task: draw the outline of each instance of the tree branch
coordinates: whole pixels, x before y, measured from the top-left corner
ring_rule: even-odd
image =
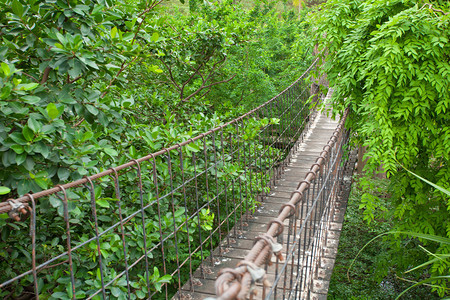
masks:
[[[103,98],[108,93],[109,89],[112,85],[113,83],[124,70],[133,62],[137,60],[138,56],[135,56],[131,61],[126,64],[125,63],[124,61],[121,66],[121,67],[116,74],[110,81],[104,92],[102,93],[101,98]]]
[[[181,91],[181,89],[179,85],[176,82],[173,76],[171,67],[164,62],[163,59],[159,58],[159,59],[163,64],[165,66],[169,73],[169,77],[168,78],[166,74],[166,77],[179,91]]]
[[[82,78],[82,75],[79,76],[71,80],[70,79],[68,83],[70,84],[75,82],[81,78]]]
[[[79,125],[86,119],[82,118],[72,127],[74,128],[79,126]]]
[[[39,80],[33,76],[22,71],[21,73],[28,77],[33,79],[34,81],[39,83]]]
[[[211,72],[206,79],[207,82],[216,72],[214,71],[216,68],[218,64],[224,65],[223,64],[225,63],[226,59],[225,55],[224,58],[220,60],[213,64],[213,66],[211,70]]]
[[[196,95],[201,91],[203,90],[219,84],[228,82],[232,80],[237,74],[234,74],[233,76],[228,79],[212,83],[208,85],[203,85],[190,95],[184,99],[182,99],[182,102],[186,102]]]
[[[51,67],[46,67],[44,71],[43,76],[40,82],[40,84],[44,84],[48,79],[49,73],[51,69],[49,68]]]
[[[204,85],[205,81],[203,77],[200,73],[199,71],[203,66],[204,64],[202,63],[196,68],[192,74],[188,79],[187,81],[182,84],[182,87],[180,93],[180,99],[183,99],[184,91],[185,86],[193,79],[196,74],[198,74],[202,77],[203,83]]]
[[[425,8],[427,6],[429,7],[427,8],[435,12],[439,12],[445,15],[447,15],[450,13],[447,13],[442,10],[433,8],[433,4],[427,3],[426,3],[419,9],[421,10]]]

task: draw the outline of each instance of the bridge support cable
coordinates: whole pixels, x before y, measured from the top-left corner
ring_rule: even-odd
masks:
[[[30,296],[36,299],[53,297],[63,299],[170,298],[186,284],[192,289],[199,283],[192,274],[198,270],[202,279],[208,277],[210,265],[215,265],[225,247],[220,242],[227,236],[226,243],[231,244],[229,234],[239,235],[252,213],[267,195],[275,180],[281,175],[283,167],[302,137],[303,130],[309,126],[314,114],[314,103],[307,102],[310,98],[308,77],[319,59],[316,59],[300,78],[274,98],[241,116],[197,136],[124,164],[78,180],[0,203],[0,214],[8,213],[11,218],[2,228],[2,241],[8,243],[5,256],[0,258],[0,291],[7,292],[14,297]],[[14,258],[27,257],[14,264]]]
[[[267,232],[255,238],[255,244],[236,268],[229,268],[221,270],[215,284],[217,298],[211,296],[211,299],[265,299],[311,299],[314,280],[317,276],[327,242],[327,231],[332,221],[336,200],[348,191],[343,188],[344,177],[349,181],[348,174],[344,174],[344,163],[348,156],[348,149],[349,131],[344,129],[345,121],[348,113],[348,109],[341,118],[340,122],[323,150],[312,165],[305,178],[299,182],[297,188],[293,190],[289,201],[282,205],[278,216],[268,223]],[[270,274],[266,271],[270,268]]]

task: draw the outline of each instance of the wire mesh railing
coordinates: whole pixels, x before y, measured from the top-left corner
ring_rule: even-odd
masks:
[[[297,142],[311,116],[310,89],[307,79],[316,62],[314,62],[300,78],[277,96],[240,117],[183,142],[121,165],[76,181],[56,186],[50,189],[0,203],[0,216],[9,215],[10,219],[2,219],[0,230],[0,296],[15,299],[148,299],[169,299],[186,283],[196,285],[192,273],[207,260],[214,264],[213,252],[230,230],[242,227],[242,217],[255,209],[280,173],[290,154],[290,150]]]
[[[215,284],[217,299],[248,299],[257,294],[257,299],[311,299],[313,280],[317,275],[327,238],[326,233],[330,225],[334,204],[341,191],[341,185],[343,178],[343,168],[346,155],[349,136],[349,131],[344,129],[347,113],[346,111],[329,141],[303,180],[299,182],[297,188],[292,193],[289,201],[282,205],[278,217],[270,222],[266,233],[256,238],[254,246],[236,268],[221,270]],[[282,253],[286,253],[285,259]]]

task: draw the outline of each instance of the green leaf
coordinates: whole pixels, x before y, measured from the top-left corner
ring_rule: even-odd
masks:
[[[450,196],[450,191],[447,190],[435,184],[420,176],[411,171],[410,171],[404,167],[406,171],[423,181],[437,189],[443,193],[449,196]]]
[[[137,290],[136,293],[136,297],[137,295],[138,299],[144,299],[145,297],[145,293],[140,290]]]
[[[39,85],[39,83],[30,83],[26,84],[20,85],[20,90],[24,90],[27,91],[32,90],[38,87]]]
[[[25,125],[22,130],[22,133],[26,140],[28,141],[32,141],[34,137],[34,133],[32,129],[30,129],[30,127],[26,125]]]
[[[118,152],[115,150],[111,148],[104,148],[104,152],[112,157],[114,157],[118,155]]]
[[[129,153],[130,151],[130,155],[132,158],[136,158],[137,156],[137,152],[136,148],[132,145],[131,147],[130,145]]]
[[[26,145],[27,143],[27,142],[24,138],[22,134],[23,133],[16,132],[12,132],[14,133],[10,134],[10,138],[15,142],[21,145]]]
[[[36,153],[40,153],[44,158],[48,158],[48,157],[50,153],[50,147],[46,145],[46,144],[41,141],[36,144],[33,150]]]
[[[442,244],[446,245],[450,245],[450,238],[448,238],[440,236],[433,235],[421,233],[406,231],[391,231],[386,233],[387,234],[403,234],[408,235],[414,237],[423,239],[436,242]]]
[[[64,181],[69,178],[70,172],[68,169],[64,168],[59,168],[57,172],[57,174],[60,180],[63,181]]]
[[[87,110],[92,114],[95,116],[98,115],[99,111],[98,109],[91,105],[86,105]]]
[[[94,133],[92,131],[88,131],[84,133],[82,139],[82,141],[90,140],[94,135]]]
[[[200,149],[199,146],[194,143],[188,143],[190,144],[186,144],[186,148],[193,152],[197,152],[201,150]]]
[[[10,193],[11,190],[7,187],[1,186],[0,187],[0,195],[4,195]]]
[[[86,295],[84,291],[77,291],[75,297],[76,295],[76,299],[85,299],[86,297]]]
[[[12,9],[14,13],[15,14],[20,17],[22,17],[24,11],[24,7],[23,6],[19,1],[15,0],[13,0],[12,5]]]
[[[11,74],[11,70],[7,63],[2,62],[1,65],[2,70],[6,77],[9,77]]]
[[[42,189],[47,189],[48,187],[48,182],[46,178],[36,178],[35,181]]]
[[[59,116],[59,112],[55,104],[53,103],[49,103],[46,108],[48,115],[51,119],[54,119]]]
[[[159,33],[158,32],[154,32],[151,37],[151,41],[155,42],[158,41],[159,37]]]
[[[111,30],[111,34],[110,32],[112,38],[114,39],[117,34],[118,30],[117,31],[117,27],[113,27]]]
[[[26,160],[27,154],[28,153],[22,153],[18,155],[17,155],[15,159],[16,160],[16,164],[19,165],[20,165]]]
[[[56,292],[51,295],[51,296],[57,299],[70,299],[67,295],[66,293],[62,292]]]
[[[29,128],[34,132],[39,132],[42,127],[42,124],[38,121],[33,118],[29,118],[27,123]]]
[[[28,96],[24,96],[20,98],[25,102],[29,104],[36,104],[40,102],[41,98],[37,96],[36,96],[26,95]]]
[[[121,290],[117,287],[112,287],[111,290],[112,295],[117,298],[120,296],[121,292]]]
[[[109,208],[109,206],[110,206],[108,201],[103,198],[101,199],[96,200],[96,202],[100,207]]]
[[[61,200],[60,200],[54,196],[50,196],[49,199],[49,201],[52,206],[52,207],[57,208],[63,204]]]
[[[184,214],[185,212],[185,208],[181,208],[176,211],[174,216],[176,217],[174,218],[177,218]]]
[[[25,151],[24,150],[22,145],[14,144],[16,145],[11,145],[11,147],[10,148],[14,150],[17,154],[21,154]]]

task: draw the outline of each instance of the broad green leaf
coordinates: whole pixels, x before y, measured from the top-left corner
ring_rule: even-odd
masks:
[[[136,297],[137,295],[138,299],[144,299],[145,297],[145,293],[140,290],[137,290],[136,293]]]
[[[176,211],[174,216],[176,217],[174,218],[177,218],[181,216],[185,213],[185,208],[181,208]]]
[[[41,98],[37,96],[36,96],[26,95],[28,96],[24,96],[20,98],[25,102],[29,104],[36,104],[40,102]]]
[[[7,63],[2,62],[1,65],[2,70],[6,77],[9,77],[11,74],[11,70]]]
[[[81,290],[77,291],[76,292],[76,299],[85,299],[86,297],[86,295],[84,291],[79,291]]]
[[[48,182],[46,178],[36,178],[34,181],[43,189],[47,189],[48,187]]]
[[[118,155],[118,152],[115,150],[111,148],[104,148],[104,152],[112,157],[114,157]]]
[[[95,134],[91,131],[88,131],[84,133],[83,136],[82,141],[90,140],[94,135]]]
[[[24,151],[24,149],[22,145],[14,144],[16,145],[11,145],[11,147],[10,148],[14,150],[17,154],[22,154]]]
[[[10,134],[11,139],[15,142],[21,145],[23,145],[27,144],[27,142],[22,134],[23,133],[16,132],[12,132],[14,133]]]
[[[27,91],[35,89],[39,86],[39,83],[27,83],[29,84],[24,84],[20,86],[20,90],[24,90]]]
[[[101,199],[96,200],[96,202],[100,207],[109,208],[109,206],[110,206],[108,201],[103,198]]]
[[[62,201],[60,200],[55,196],[50,196],[49,199],[49,201],[52,206],[52,207],[57,208],[62,205],[63,205]]]
[[[55,104],[53,103],[49,103],[46,108],[48,115],[51,119],[54,119],[58,117],[59,116],[59,112]]]
[[[118,32],[117,27],[113,27],[111,30],[111,34],[110,32],[112,38],[114,39],[116,37],[117,33]]]
[[[7,187],[3,186],[0,186],[0,195],[4,195],[10,193],[11,190]]]
[[[67,180],[69,178],[70,174],[70,173],[69,169],[65,168],[59,168],[57,172],[57,174],[60,180],[63,181]]]
[[[136,148],[132,145],[131,147],[130,145],[129,153],[130,151],[130,155],[132,158],[136,158],[137,156],[137,152]]]
[[[91,105],[86,105],[86,109],[92,114],[95,116],[98,115],[99,111],[98,109]]]
[[[68,42],[67,41],[65,37],[59,32],[57,32],[56,35],[59,41],[64,45]]]
[[[51,295],[53,298],[67,300],[65,299],[70,299],[67,295],[66,293],[62,292],[56,292]]]
[[[155,42],[158,41],[159,37],[159,33],[158,32],[154,32],[151,37],[151,41]]]
[[[50,152],[50,147],[46,145],[46,144],[41,141],[38,142],[38,143],[34,145],[34,149],[32,150],[36,153],[40,153],[44,158],[47,158],[49,156]]]
[[[26,140],[28,141],[32,141],[34,137],[34,133],[32,129],[30,129],[30,127],[26,125],[25,125],[22,130],[22,133]]]
[[[38,121],[33,118],[29,118],[27,123],[29,128],[34,132],[39,132],[42,127],[42,124]]]
[[[111,290],[112,295],[117,298],[120,296],[121,292],[121,290],[117,287],[112,287]]]
[[[27,153],[22,153],[15,156],[17,157],[15,158],[16,162],[17,165],[21,165],[26,159],[27,155]],[[21,147],[23,146],[17,145],[15,145]],[[23,152],[23,150],[21,151]]]
[[[24,8],[22,4],[17,0],[13,0],[11,5],[14,13],[15,14],[20,17],[22,17],[24,10]]]
[[[201,150],[200,149],[199,146],[194,143],[188,143],[190,144],[186,144],[186,148],[193,152],[197,152]]]

